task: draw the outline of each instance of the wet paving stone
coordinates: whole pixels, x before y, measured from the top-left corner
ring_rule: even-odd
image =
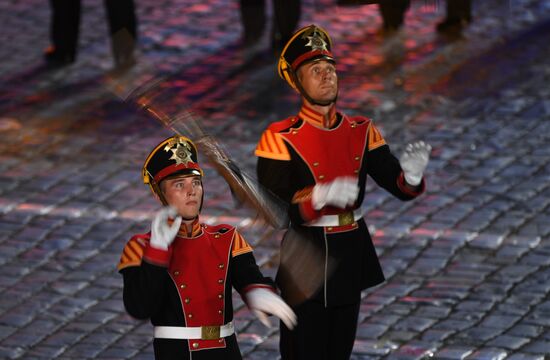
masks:
[[[530,339],[525,337],[517,337],[506,335],[502,335],[490,341],[487,345],[512,350],[516,350],[526,344],[530,342]]]
[[[66,349],[65,347],[51,346],[45,346],[41,345],[36,347],[35,347],[31,350],[30,350],[28,354],[29,358],[57,358],[62,354],[64,353]]]
[[[461,347],[450,346],[442,348],[433,355],[437,358],[449,360],[464,359],[474,351],[474,348],[468,347]]]
[[[417,341],[413,341],[402,346],[395,352],[394,352],[387,358],[392,359],[422,359],[428,357],[432,357],[434,352],[437,348],[437,344],[425,342]]]
[[[525,352],[533,354],[537,354],[546,355],[548,354],[548,350],[550,347],[550,340],[538,340],[532,342],[523,348],[522,347],[522,352]]]
[[[388,330],[388,326],[384,325],[367,322],[359,325],[357,331],[356,337],[359,339],[377,339]]]
[[[443,343],[444,340],[448,338],[456,332],[457,331],[451,330],[447,330],[433,329],[433,328],[426,331],[422,334],[421,339],[428,342],[432,342]]]
[[[421,332],[428,328],[432,325],[438,321],[435,319],[424,318],[411,316],[402,320],[393,326],[394,329],[405,330],[411,330],[417,332]]]
[[[393,350],[399,346],[395,342],[384,340],[377,341],[365,340],[356,340],[354,344],[354,353],[358,354],[379,355],[385,355],[389,354]]]
[[[525,353],[516,353],[511,355],[506,359],[515,360],[542,360],[546,357],[543,355],[537,355]]]
[[[486,349],[478,350],[473,353],[469,356],[468,355],[467,359],[473,359],[480,360],[484,359],[499,360],[507,358],[508,352],[504,350],[496,348],[488,348]]]
[[[484,318],[480,325],[481,326],[498,328],[499,329],[506,329],[508,328],[518,321],[521,317],[517,316],[501,315],[496,314],[494,315],[490,315]]]

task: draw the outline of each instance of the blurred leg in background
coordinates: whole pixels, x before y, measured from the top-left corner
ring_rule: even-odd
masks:
[[[444,20],[436,25],[437,32],[452,36],[460,36],[462,31],[471,21],[471,0],[446,0],[446,16]]]
[[[390,35],[394,33],[401,28],[404,22],[404,18],[407,11],[410,6],[410,0],[381,0],[378,4],[380,13],[382,17],[383,23],[380,33],[384,35]]]
[[[77,56],[80,20],[81,14],[81,0],[50,0],[51,14],[50,36],[51,44],[45,53],[45,59],[48,65],[57,66],[63,66],[74,62]],[[110,35],[112,52],[116,68],[122,68],[131,66],[135,63],[134,52],[136,42],[137,28],[134,4],[133,0],[104,0]]]
[[[255,44],[261,39],[266,23],[266,17],[265,0],[240,0],[241,21],[243,26],[243,46],[250,46]]]
[[[296,29],[300,18],[301,4],[300,0],[272,0],[273,4],[273,21],[271,37],[271,44],[275,53],[281,52],[282,48],[290,38]],[[247,47],[255,45],[261,38],[267,23],[266,9],[265,0],[240,0],[241,19],[243,27],[243,45]]]
[[[109,26],[112,52],[116,68],[124,68],[129,67],[135,64],[134,52],[137,34],[137,23],[135,13],[134,0],[104,0]]]
[[[76,60],[78,42],[80,15],[80,9],[81,7],[80,0],[50,0],[51,13],[50,36],[51,44],[45,52],[45,60],[49,65],[60,66],[70,64]]]
[[[297,28],[301,14],[301,0],[272,0],[274,7],[274,20],[272,40],[272,47],[276,53],[280,52],[284,46],[292,36]]]

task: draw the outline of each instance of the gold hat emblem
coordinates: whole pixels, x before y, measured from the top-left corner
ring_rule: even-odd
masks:
[[[321,50],[327,51],[327,43],[323,38],[323,34],[318,32],[320,30],[316,27],[314,27],[308,31],[304,32],[303,38],[307,38],[309,42],[304,45],[312,48],[312,51]]]
[[[170,151],[173,153],[169,160],[175,160],[177,165],[182,164],[186,165],[188,163],[193,161],[191,157],[192,155],[191,146],[185,141],[179,139],[169,143],[165,146],[164,151]]]

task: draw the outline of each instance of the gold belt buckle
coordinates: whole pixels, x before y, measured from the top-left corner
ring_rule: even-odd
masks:
[[[219,339],[220,337],[220,326],[201,326],[201,339],[204,340],[210,340]]]
[[[355,220],[354,219],[354,213],[350,211],[340,214],[338,214],[338,220],[339,226],[343,226],[352,224]]]

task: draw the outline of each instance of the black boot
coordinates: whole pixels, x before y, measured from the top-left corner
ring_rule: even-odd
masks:
[[[55,48],[55,46],[51,45],[44,52],[44,59],[48,67],[61,67],[69,65],[75,62],[75,55],[73,51],[72,53],[61,51]]]
[[[47,65],[55,67],[68,65],[75,62],[78,43],[79,24],[80,16],[80,0],[50,0],[51,11],[52,9],[50,36],[52,45],[44,52],[44,58]]]
[[[447,0],[447,5],[446,18],[441,22],[436,25],[436,31],[444,35],[455,37],[461,36],[463,28],[465,28],[471,21],[471,0]]]
[[[262,37],[266,23],[266,17],[265,0],[241,0],[240,5],[241,21],[243,28],[242,44],[246,47],[255,45]]]
[[[133,0],[104,0],[104,2],[107,12],[111,42],[111,46],[114,59],[115,69],[127,69],[133,66],[136,62],[134,54],[137,38],[137,21],[135,13],[135,6]]]
[[[381,16],[383,21],[383,25],[379,32],[383,35],[390,35],[394,33],[402,27],[404,20],[406,12],[410,6],[410,0],[390,0],[392,1],[385,0],[387,1],[380,1],[378,5]]]

